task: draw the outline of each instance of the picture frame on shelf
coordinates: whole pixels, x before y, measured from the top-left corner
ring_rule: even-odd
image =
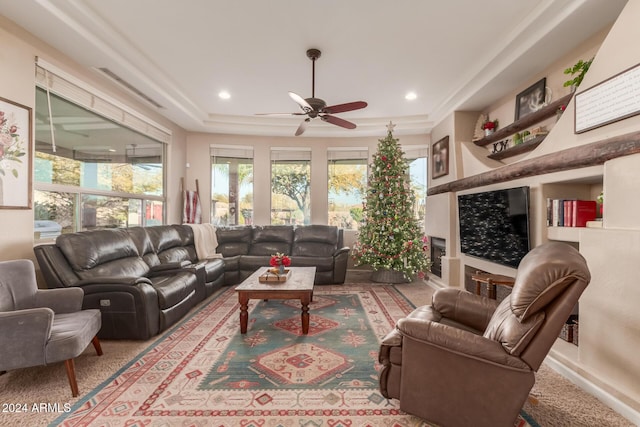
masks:
[[[448,135],[443,138],[439,140],[432,145],[432,151],[431,155],[432,161],[432,178],[436,178],[448,175],[449,171],[449,137]]]
[[[521,119],[527,115],[536,111],[545,106],[546,102],[546,77],[541,79],[520,93],[516,96],[515,113],[515,121]]]
[[[32,209],[32,161],[31,157],[32,149],[32,109],[16,102],[0,97],[0,209]]]

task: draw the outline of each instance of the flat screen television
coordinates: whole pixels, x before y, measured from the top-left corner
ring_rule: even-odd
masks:
[[[458,195],[459,227],[461,249],[462,253],[504,265],[516,268],[525,254],[530,250],[529,217],[529,186],[462,195]]]

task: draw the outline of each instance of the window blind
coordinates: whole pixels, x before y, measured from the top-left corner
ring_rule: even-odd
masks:
[[[223,146],[218,145],[210,147],[210,157],[223,157],[236,158],[253,159],[254,155],[252,147],[232,146]]]
[[[36,58],[35,77],[36,85],[83,107],[115,122],[163,143],[169,143],[171,139],[171,131],[158,124],[136,111],[101,93],[87,84],[48,63],[40,58]]]

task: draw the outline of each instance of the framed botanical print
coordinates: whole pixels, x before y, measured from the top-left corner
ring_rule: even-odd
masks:
[[[32,164],[31,160],[32,146],[32,109],[4,98],[0,97],[0,209],[30,209],[32,205]]]

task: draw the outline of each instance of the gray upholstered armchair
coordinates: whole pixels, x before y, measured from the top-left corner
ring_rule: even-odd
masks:
[[[37,289],[34,264],[29,260],[0,261],[0,349],[0,372],[64,361],[73,396],[78,396],[78,390],[73,359],[82,353],[89,343],[93,343],[98,355],[102,355],[100,343],[96,335],[101,326],[100,310],[82,310],[83,290],[79,288],[64,288],[47,290]]]
[[[518,268],[512,293],[500,303],[459,289],[447,288],[435,292],[430,306],[420,307],[396,323],[396,328],[383,339],[379,355],[382,368],[380,375],[380,390],[385,397],[399,399],[400,409],[442,426],[512,426],[535,381],[535,375],[590,279],[590,274],[584,259],[575,248],[563,243],[553,242],[536,247],[524,257]]]

